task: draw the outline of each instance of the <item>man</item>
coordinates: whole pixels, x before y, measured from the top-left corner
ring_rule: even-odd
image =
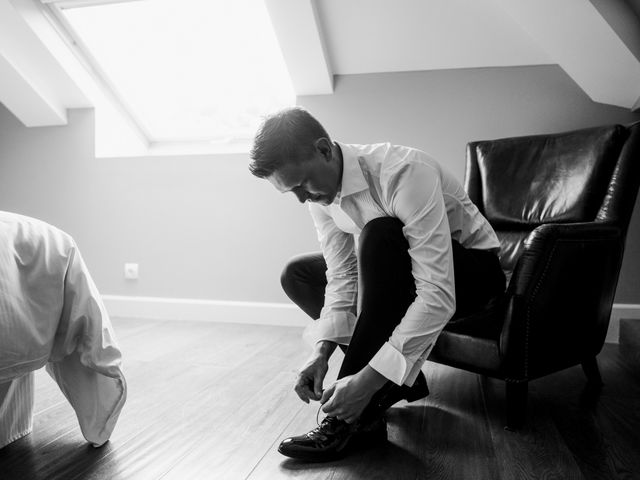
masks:
[[[500,243],[491,227],[470,200],[458,181],[421,150],[387,144],[349,145],[332,141],[322,125],[306,110],[294,106],[267,117],[257,133],[251,153],[250,171],[259,178],[267,178],[281,193],[291,192],[303,203],[308,201],[323,253],[301,255],[291,260],[282,273],[282,284],[288,296],[314,320],[303,335],[313,346],[313,353],[300,371],[295,389],[302,401],[319,400],[327,417],[312,432],[283,440],[278,450],[286,456],[319,462],[340,457],[351,447],[387,438],[383,411],[400,400],[414,401],[429,394],[421,369],[441,330],[457,311],[458,316],[479,307],[504,290],[505,279],[496,254]],[[339,344],[345,353],[336,383],[322,391],[329,358]]]

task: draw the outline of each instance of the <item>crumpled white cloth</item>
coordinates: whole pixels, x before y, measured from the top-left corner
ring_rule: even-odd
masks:
[[[34,394],[34,373],[31,372],[23,376],[4,383],[0,383],[0,448],[32,432],[33,424]]]
[[[127,388],[121,365],[121,354],[104,304],[73,239],[66,233],[42,221],[12,213],[0,211],[0,384],[10,381],[45,366],[48,372],[57,383],[76,413],[83,436],[96,447],[104,444],[110,437],[126,399]],[[4,437],[12,432],[0,432],[0,446]]]

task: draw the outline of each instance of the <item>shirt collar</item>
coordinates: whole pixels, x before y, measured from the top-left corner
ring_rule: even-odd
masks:
[[[347,196],[357,193],[369,188],[361,168],[356,149],[351,145],[335,142],[340,147],[342,154],[343,166],[343,170],[340,191],[340,201]]]

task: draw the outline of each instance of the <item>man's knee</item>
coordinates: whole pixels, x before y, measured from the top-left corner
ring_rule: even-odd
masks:
[[[281,273],[280,282],[282,287],[285,292],[290,292],[296,282],[296,278],[298,277],[301,262],[299,257],[293,257],[287,261]]]
[[[300,283],[318,283],[321,279],[315,277],[319,275],[323,275],[327,266],[316,264],[322,260],[321,254],[300,254],[289,259],[282,270],[280,278],[280,282],[283,289],[288,295],[294,291],[298,287]]]
[[[408,250],[408,244],[402,232],[404,225],[399,219],[392,217],[381,217],[370,221],[364,227],[360,235],[359,248],[361,256],[376,255],[379,248],[383,248],[396,247],[404,250]]]

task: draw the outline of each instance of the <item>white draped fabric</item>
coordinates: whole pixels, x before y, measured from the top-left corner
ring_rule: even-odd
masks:
[[[54,227],[38,220],[6,212],[0,212],[0,447],[30,432],[33,388],[31,372],[45,366],[75,411],[83,435],[94,447],[104,444],[110,437],[126,398],[126,383],[121,366],[121,354],[104,304],[75,243],[69,235]]]

